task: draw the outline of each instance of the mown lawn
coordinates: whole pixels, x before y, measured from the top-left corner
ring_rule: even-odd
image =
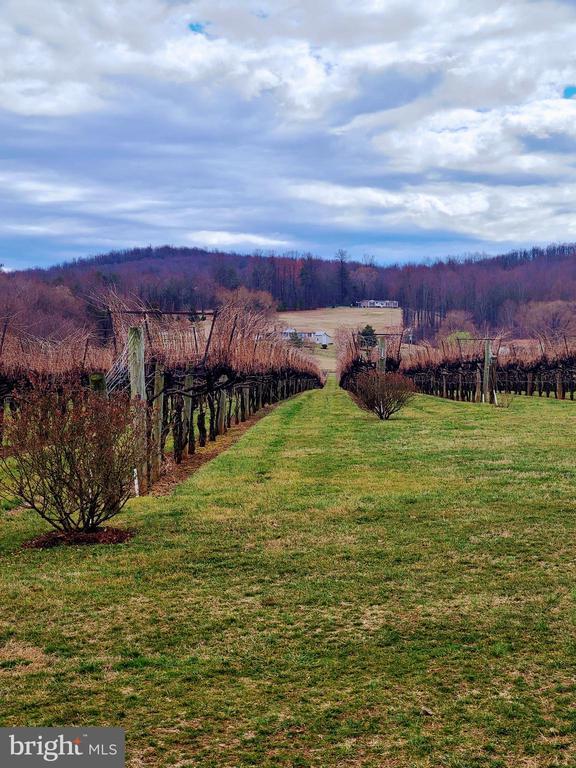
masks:
[[[386,424],[361,412],[331,380],[326,388],[286,402],[169,497],[134,500],[122,524],[138,528],[138,537],[125,546],[22,551],[18,544],[43,529],[28,513],[1,512],[0,725],[120,725],[126,729],[130,766],[374,766],[444,766],[448,768],[576,766],[576,631],[576,403],[517,399],[508,410],[419,397],[410,408]]]

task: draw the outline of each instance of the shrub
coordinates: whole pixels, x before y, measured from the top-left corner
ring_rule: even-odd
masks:
[[[509,408],[514,400],[515,398],[515,393],[511,392],[496,392],[495,395],[495,399],[494,403],[496,407],[503,408]]]
[[[356,376],[354,386],[353,393],[359,406],[366,410],[375,413],[381,420],[387,420],[407,404],[413,397],[415,393],[415,386],[411,380],[397,373],[387,373],[380,371],[374,370],[363,372]]]
[[[145,460],[143,407],[122,396],[107,399],[105,395],[84,388],[79,384],[65,384],[57,389],[38,386],[15,394],[15,409],[5,423],[5,438],[8,443],[8,457],[0,459],[0,494],[4,497],[18,497],[59,532],[92,532],[121,511],[131,494],[135,467],[141,467]]]

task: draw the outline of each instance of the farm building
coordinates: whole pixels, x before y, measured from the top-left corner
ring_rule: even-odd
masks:
[[[361,308],[399,308],[399,302],[394,300],[375,300],[364,300],[357,302],[357,306]]]
[[[283,330],[282,335],[284,339],[289,339],[296,334],[302,341],[306,341],[318,344],[324,346],[330,345],[333,341],[332,337],[324,330],[310,331],[299,331],[294,328],[290,327]]]

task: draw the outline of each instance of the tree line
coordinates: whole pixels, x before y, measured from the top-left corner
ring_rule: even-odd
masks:
[[[421,336],[432,336],[454,312],[463,313],[461,320],[483,329],[509,328],[520,334],[533,334],[535,325],[551,326],[543,330],[576,334],[574,323],[576,300],[576,244],[557,245],[512,251],[496,257],[470,256],[419,264],[378,265],[371,256],[355,261],[342,249],[331,259],[321,259],[308,253],[279,254],[256,252],[251,255],[166,246],[116,251],[47,268],[0,274],[0,317],[11,316],[11,321],[32,334],[45,337],[66,334],[86,324],[96,327],[102,321],[100,296],[112,289],[120,295],[138,298],[149,306],[167,310],[199,310],[212,307],[240,290],[249,295],[254,305],[291,311],[352,304],[363,299],[396,299],[405,310],[405,322]]]

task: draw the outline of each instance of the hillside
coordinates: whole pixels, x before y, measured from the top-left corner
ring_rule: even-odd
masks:
[[[45,336],[62,334],[85,323],[98,328],[98,305],[108,290],[137,297],[149,305],[169,310],[206,308],[218,304],[223,294],[243,288],[251,292],[255,301],[287,311],[349,305],[362,298],[386,298],[398,300],[405,311],[405,324],[418,327],[422,333],[433,333],[449,313],[460,312],[479,329],[505,327],[517,335],[530,335],[539,330],[576,334],[574,323],[576,295],[576,245],[572,244],[507,253],[499,257],[441,261],[431,264],[379,266],[367,258],[363,264],[349,259],[342,251],[335,260],[322,260],[309,255],[245,255],[184,248],[148,248],[108,254],[49,268],[0,275],[0,313],[28,332]]]
[[[18,550],[18,544],[44,528],[23,509],[5,515],[0,552],[0,677],[4,694],[2,725],[120,725],[128,731],[128,766],[260,766],[471,767],[566,766],[575,764],[573,697],[573,617],[576,552],[574,485],[574,404],[520,397],[508,411],[423,397],[387,424],[361,412],[331,379],[326,388],[287,401],[168,497],[135,499],[121,524],[139,531],[129,546],[63,547],[48,551]]]

